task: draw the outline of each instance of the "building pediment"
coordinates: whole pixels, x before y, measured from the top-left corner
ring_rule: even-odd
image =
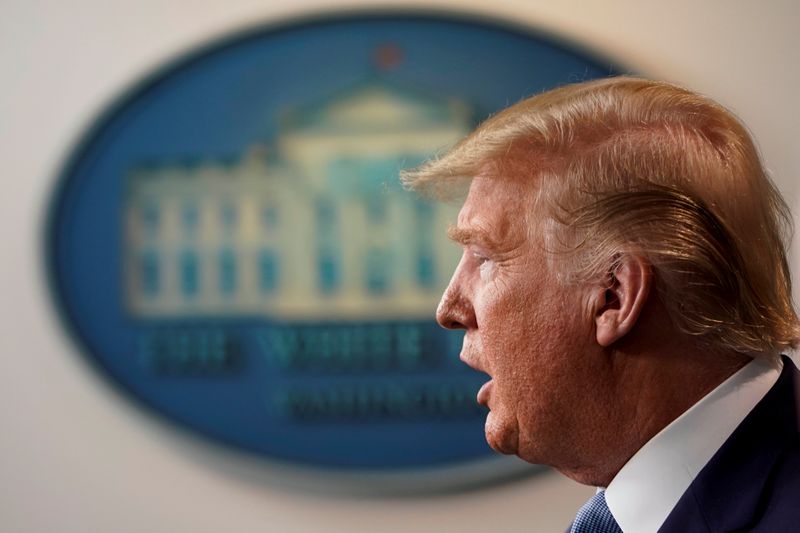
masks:
[[[383,82],[371,82],[335,95],[322,101],[293,111],[287,114],[284,128],[288,130],[321,129],[339,131],[370,130],[384,130],[389,126],[394,129],[421,128],[444,124],[465,123],[469,120],[469,107],[457,100],[431,96],[408,90]]]

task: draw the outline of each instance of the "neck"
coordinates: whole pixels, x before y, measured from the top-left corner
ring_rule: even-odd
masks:
[[[654,332],[649,332],[647,345],[656,349],[645,349],[634,341],[622,343],[602,355],[606,358],[606,376],[603,394],[611,400],[605,403],[602,414],[607,421],[601,434],[595,433],[592,446],[588,447],[579,467],[559,469],[564,474],[580,483],[603,487],[607,486],[620,470],[637,451],[660,431],[747,363],[751,358],[734,352],[724,352],[701,348],[676,334],[654,336]]]

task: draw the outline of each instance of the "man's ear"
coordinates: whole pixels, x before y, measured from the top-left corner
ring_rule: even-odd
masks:
[[[609,273],[607,286],[603,287],[598,286],[593,299],[596,330],[596,337],[598,344],[605,347],[609,346],[630,332],[636,323],[648,298],[652,283],[652,271],[649,263],[641,256],[625,254],[615,264],[615,268]]]

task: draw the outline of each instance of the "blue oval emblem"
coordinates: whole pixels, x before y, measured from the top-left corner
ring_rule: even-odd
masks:
[[[52,287],[65,322],[90,360],[129,395],[168,419],[209,438],[284,463],[323,469],[392,472],[458,467],[496,459],[483,438],[484,411],[474,401],[483,377],[457,361],[462,337],[438,328],[432,316],[461,251],[445,239],[445,227],[456,218],[457,206],[430,202],[401,191],[396,175],[458,140],[489,114],[529,94],[565,83],[613,74],[610,65],[520,29],[465,18],[382,14],[326,18],[259,30],[207,48],[164,69],[130,92],[100,118],[66,164],[52,203],[47,244]]]

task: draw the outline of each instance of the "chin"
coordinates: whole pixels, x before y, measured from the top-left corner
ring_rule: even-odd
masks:
[[[485,434],[487,442],[491,448],[500,453],[508,455],[514,455],[518,454],[518,431],[516,427],[509,424],[504,423],[491,411],[486,419],[485,428]]]

